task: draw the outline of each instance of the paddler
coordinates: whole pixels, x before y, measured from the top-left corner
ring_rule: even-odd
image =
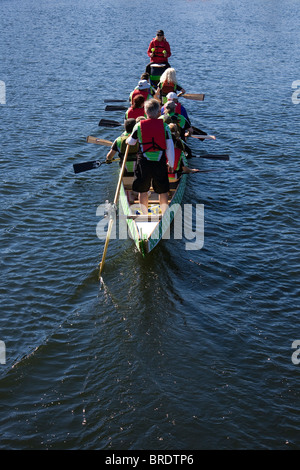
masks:
[[[176,72],[174,68],[167,68],[163,73],[160,78],[157,89],[156,97],[161,100],[161,103],[164,104],[166,103],[168,93],[173,92],[179,96],[185,93],[185,89],[180,86],[177,81]]]
[[[133,99],[136,95],[141,94],[144,96],[145,101],[152,98],[151,90],[151,86],[148,80],[144,78],[139,81],[138,84],[132,92],[130,93],[129,100],[131,104],[133,103]]]
[[[118,153],[120,160],[120,166],[121,166],[125,154],[126,148],[126,140],[131,133],[136,123],[136,120],[132,118],[125,120],[124,127],[125,125],[125,130],[113,143],[106,157],[106,163],[111,163],[114,156]],[[134,171],[135,163],[137,158],[138,146],[139,145],[133,146],[129,149],[129,156],[128,154],[125,170],[125,175],[129,173]]]
[[[125,118],[126,120],[130,118],[137,119],[137,118],[142,116],[146,117],[144,107],[145,98],[142,94],[138,94],[134,96],[132,105],[131,106],[126,112],[125,114]]]
[[[167,97],[167,102],[170,101],[174,102],[176,106],[175,109],[175,113],[182,115],[188,122],[189,123],[191,123],[186,108],[180,103],[178,99],[178,95],[174,92],[171,92],[167,94],[166,99]],[[164,114],[164,110],[165,104],[161,109],[161,113],[162,115]]]
[[[173,140],[174,145],[174,149],[175,155],[173,172],[169,172],[168,176],[170,182],[177,181],[181,173],[192,173],[199,172],[199,169],[192,169],[184,165],[183,157],[187,151],[186,143],[181,139],[180,135],[180,131],[175,123],[170,123],[169,126]]]
[[[193,131],[193,129],[190,124],[183,115],[180,114],[175,112],[176,106],[174,102],[172,101],[168,101],[164,107],[164,114],[160,117],[165,120],[166,117],[171,119],[171,121],[176,123],[178,126],[180,131],[181,137],[184,141],[189,135],[192,135]]]
[[[164,30],[158,30],[155,37],[151,41],[148,48],[147,54],[150,58],[150,63],[146,67],[146,72],[151,74],[151,64],[165,64],[167,69],[170,65],[168,59],[171,55],[171,51],[170,46],[164,35]]]
[[[163,214],[168,206],[168,197],[169,185],[167,159],[169,163],[169,170],[173,173],[174,157],[174,146],[173,141],[169,127],[162,119],[158,119],[160,116],[160,104],[156,99],[152,99],[145,102],[145,111],[148,119],[142,120],[135,125],[131,135],[125,142],[131,146],[139,144],[140,148],[137,155],[137,163],[135,171],[135,178],[132,186],[132,190],[139,193],[139,200],[143,214],[148,214],[148,192],[152,184],[154,191],[159,194],[160,207]]]

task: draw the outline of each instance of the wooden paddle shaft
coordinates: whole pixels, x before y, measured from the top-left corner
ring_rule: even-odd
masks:
[[[189,136],[193,138],[201,139],[216,140],[216,137],[212,135],[196,135],[192,134],[194,135]]]
[[[113,205],[114,203],[114,207],[116,207],[118,200],[122,182],[122,180],[124,172],[129,150],[129,145],[127,145],[127,146],[123,161],[117,186],[116,190]],[[99,278],[100,278],[103,268],[106,256],[108,245],[110,238],[111,233],[114,220],[112,217],[109,222],[107,234],[103,253],[101,263],[100,261],[99,274]]]

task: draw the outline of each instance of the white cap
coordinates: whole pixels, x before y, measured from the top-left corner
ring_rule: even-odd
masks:
[[[167,99],[170,100],[178,99],[178,97],[176,93],[175,92],[171,92],[167,94]]]
[[[138,88],[142,90],[143,89],[151,88],[150,87],[150,85],[147,80],[140,80],[138,83]]]

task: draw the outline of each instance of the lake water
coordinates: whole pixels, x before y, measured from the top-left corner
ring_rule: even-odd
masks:
[[[299,449],[300,387],[298,357],[294,342],[300,340],[299,321],[299,198],[300,28],[300,5],[298,0],[187,0],[142,2],[113,0],[0,0],[1,43],[0,47],[1,283],[0,345],[3,363],[0,367],[0,449],[166,450],[259,449]],[[204,248],[186,251],[185,240],[162,240],[156,249],[143,260],[131,240],[110,240],[103,275],[103,284],[99,284],[98,269],[105,243],[96,236],[97,206],[113,199],[119,174],[117,162],[75,176],[72,164],[106,157],[107,148],[85,143],[89,134],[114,141],[121,129],[98,127],[99,118],[123,120],[123,111],[104,112],[104,98],[127,99],[148,62],[147,51],[149,42],[161,27],[173,50],[170,63],[176,70],[179,83],[190,93],[206,93],[203,103],[182,99],[194,125],[217,137],[216,142],[188,140],[195,156],[189,162],[192,167],[223,170],[189,176],[183,203],[204,205]],[[230,154],[230,162],[200,159],[205,152]]]

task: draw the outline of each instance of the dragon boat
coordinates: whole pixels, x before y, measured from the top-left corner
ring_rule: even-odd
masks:
[[[133,200],[132,185],[134,177],[133,173],[128,173],[124,176],[122,176],[119,199],[119,206],[122,211],[122,216],[126,221],[130,235],[140,253],[145,256],[156,247],[160,240],[165,237],[169,237],[170,226],[180,207],[185,191],[187,174],[181,173],[178,179],[170,182],[170,187],[168,195],[168,208],[162,215],[159,202],[159,196],[151,186],[148,196],[148,214],[142,214],[138,200]],[[183,158],[184,166],[188,166],[185,156]]]

